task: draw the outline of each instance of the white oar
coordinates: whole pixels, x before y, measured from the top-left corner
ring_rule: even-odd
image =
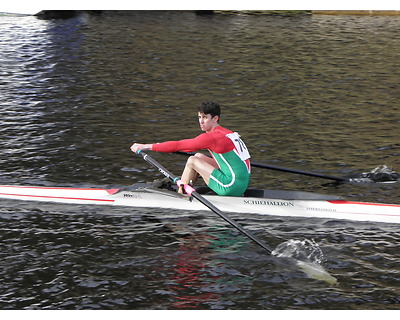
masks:
[[[150,156],[143,151],[139,150],[137,153],[143,157],[143,159],[155,167],[164,175],[170,179],[176,184],[183,187],[185,191],[188,195],[192,196],[211,210],[250,239],[256,243],[264,249],[270,254],[272,253],[272,250],[265,244],[260,240],[246,230],[236,222],[229,217],[216,207],[209,201],[199,194],[196,191],[193,187],[188,184],[184,184],[184,182],[170,172]],[[337,281],[337,279],[333,277],[328,273],[320,266],[316,267],[315,265],[311,265],[307,263],[300,261],[296,260],[297,265],[310,277],[318,280],[322,280],[330,284],[335,284]]]

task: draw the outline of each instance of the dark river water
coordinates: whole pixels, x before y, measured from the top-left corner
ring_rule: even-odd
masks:
[[[0,184],[86,187],[124,186],[160,178],[160,174],[128,149],[133,142],[149,143],[190,138],[200,133],[195,106],[203,100],[216,100],[222,105],[221,124],[240,133],[250,149],[253,161],[337,176],[345,176],[368,172],[383,164],[400,172],[399,126],[400,122],[400,16],[251,16],[229,15],[199,16],[192,12],[107,12],[99,16],[82,16],[68,20],[43,21],[32,17],[0,17],[0,79],[1,107],[0,130]],[[231,215],[240,223],[272,247],[291,239],[313,240],[323,252],[323,265],[339,282],[334,286],[309,278],[295,267],[267,254],[211,212],[51,204],[0,200],[0,309],[400,309],[400,225],[336,220],[247,215]],[[251,185],[255,187],[308,191],[342,196],[351,200],[399,203],[399,183],[330,185],[328,180],[262,169],[253,169]],[[154,157],[175,174],[181,174],[185,160],[184,156],[153,153]]]

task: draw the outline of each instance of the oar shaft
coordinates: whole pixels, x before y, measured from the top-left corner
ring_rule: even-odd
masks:
[[[168,178],[175,182],[174,180],[178,179],[177,178],[177,177],[165,168],[154,159],[150,156],[141,150],[140,150],[136,153],[143,157],[143,159],[155,167],[163,174]]]
[[[252,167],[264,168],[279,171],[298,174],[304,175],[321,178],[326,179],[335,180],[339,182],[347,182],[350,180],[345,178],[332,176],[309,172],[302,171],[294,169],[285,168],[271,165],[254,162],[250,162]],[[194,153],[185,152],[181,151],[177,151],[176,153],[186,155],[194,155]]]
[[[227,216],[206,199],[200,195],[199,195],[196,191],[191,193],[192,196],[202,203],[219,216],[246,236],[252,240],[260,246],[271,254],[272,250],[265,244],[257,238],[250,233],[246,231],[243,227],[229,217]]]
[[[202,196],[195,191],[195,189],[188,185],[184,185],[185,189],[188,194],[192,196],[211,210],[250,239],[252,240],[264,249],[270,253],[273,251],[270,248],[260,240],[248,232],[240,225],[235,221],[229,217],[216,207],[212,203]],[[149,155],[140,150],[139,150],[138,154],[142,156],[144,160],[145,160],[149,163],[155,167],[163,174],[174,182],[179,185],[183,182],[170,172]]]
[[[348,181],[348,179],[344,178],[327,175],[320,174],[316,173],[302,171],[293,169],[285,168],[280,167],[271,165],[264,164],[253,162],[251,162],[251,166],[261,168],[265,168],[273,170],[281,171],[286,172],[298,174],[310,176],[334,180],[342,182]]]

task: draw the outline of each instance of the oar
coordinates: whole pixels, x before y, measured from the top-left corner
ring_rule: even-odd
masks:
[[[181,180],[170,172],[150,156],[139,149],[138,154],[142,156],[145,161],[146,161],[155,167],[164,175],[170,179],[176,184],[180,187],[182,185],[186,193],[190,196],[192,196],[211,210],[238,230],[243,234],[252,240],[264,249],[271,254],[272,250],[265,244],[254,236],[243,229],[243,227],[226,215],[216,207],[212,203],[196,192],[196,190],[188,184],[184,184]]]
[[[253,241],[265,250],[270,254],[272,254],[272,249],[270,248],[264,243],[253,235],[248,232],[241,226],[236,222],[216,207],[209,201],[199,194],[196,191],[193,187],[188,184],[184,184],[184,182],[170,172],[160,164],[154,159],[143,151],[139,150],[137,153],[143,157],[143,159],[158,169],[161,173],[167,177],[179,186],[183,186],[184,190],[188,195],[192,196],[211,210],[227,222],[238,230],[244,235]],[[297,266],[302,270],[310,277],[315,279],[324,281],[330,284],[337,284],[337,279],[333,277],[328,273],[320,266],[318,266],[304,262],[296,260]]]
[[[333,180],[340,182],[348,182],[351,180],[346,178],[345,178],[326,175],[316,173],[308,172],[292,169],[275,166],[271,165],[254,162],[251,162],[251,166],[260,168],[264,168],[279,171],[292,173],[310,176],[326,179]],[[178,151],[174,153],[176,153],[186,155],[194,155],[194,153],[190,153],[181,151]]]
[[[316,177],[326,179],[334,180],[340,182],[349,182],[350,180],[346,178],[339,177],[309,172],[302,171],[293,169],[285,168],[280,167],[261,163],[251,162],[251,166],[255,167],[264,168],[280,171],[298,174]]]

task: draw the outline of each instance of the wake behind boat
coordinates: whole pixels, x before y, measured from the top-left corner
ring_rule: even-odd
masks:
[[[207,187],[201,187],[196,190],[205,198],[223,211],[237,213],[282,216],[341,219],[361,221],[400,223],[400,205],[347,201],[337,197],[305,192],[255,189],[248,189],[244,195],[240,197],[219,196],[211,193]],[[174,186],[155,186],[151,184],[138,183],[130,187],[105,189],[99,188],[74,188],[0,185],[0,198],[30,201],[40,201],[73,204],[86,204],[175,209],[180,210],[206,210],[205,206],[197,200],[187,196],[182,196],[175,191]]]

